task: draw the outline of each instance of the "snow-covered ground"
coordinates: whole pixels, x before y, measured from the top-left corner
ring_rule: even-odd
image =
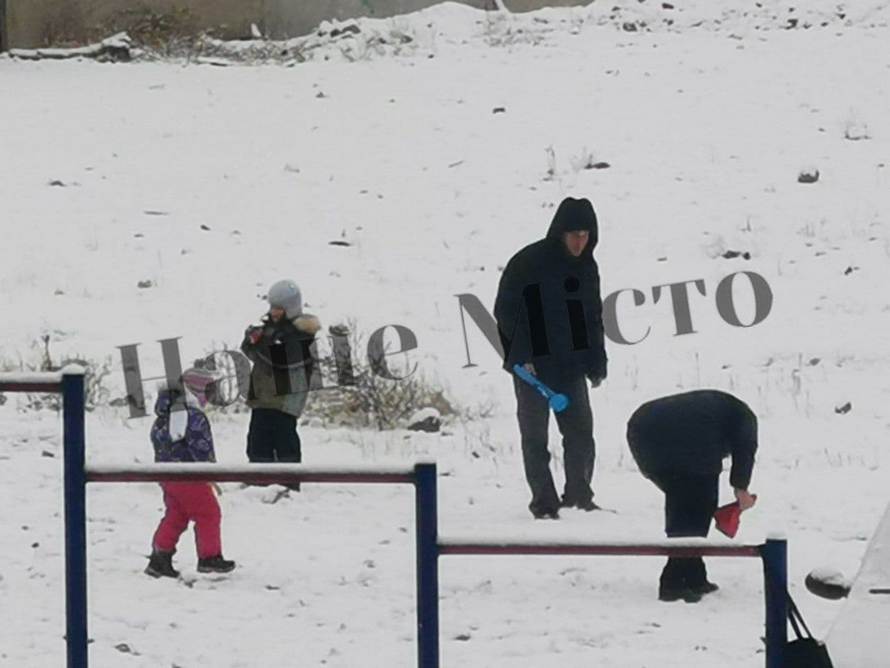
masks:
[[[449,3],[389,23],[416,36],[411,50],[382,56],[359,42],[297,66],[218,67],[178,63],[19,62],[0,57],[0,300],[0,358],[13,363],[40,358],[33,343],[48,334],[53,355],[112,356],[114,396],[124,393],[117,346],[139,342],[144,376],[161,374],[160,339],[179,336],[184,362],[238,342],[245,326],[262,314],[265,288],[280,277],[293,277],[325,326],[353,317],[366,332],[391,323],[409,327],[419,340],[409,357],[467,407],[495,404],[491,417],[450,423],[441,434],[301,428],[306,462],[378,464],[435,455],[440,465],[440,531],[652,540],[660,537],[663,498],[636,471],[623,439],[625,420],[640,402],[660,394],[706,386],[733,390],[760,415],[761,446],[752,489],[761,496],[736,540],[757,543],[773,528],[788,534],[792,591],[816,634],[824,636],[841,606],[809,596],[802,585],[806,571],[826,564],[852,574],[888,499],[890,275],[890,2],[788,4],[674,1],[675,10],[656,3],[618,2],[499,18]],[[156,485],[106,485],[90,488],[91,655],[96,666],[412,666],[415,661],[412,491],[406,487],[309,486],[272,504],[277,490],[224,485],[224,546],[240,568],[224,579],[196,575],[190,537],[177,556],[185,581],[154,581],[141,574],[162,503]],[[744,668],[762,665],[762,575],[755,561],[711,558],[710,574],[722,589],[695,606],[654,600],[660,559],[447,557],[440,564],[443,666],[663,666]],[[491,309],[501,267],[515,250],[543,235],[558,200],[569,194],[592,199],[600,220],[599,262],[605,294],[632,287],[646,293],[641,307],[624,294],[618,308],[620,329],[636,346],[609,345],[610,378],[593,396],[598,454],[595,485],[598,500],[619,514],[566,512],[559,523],[532,522],[521,468],[511,385],[483,336],[470,325],[468,369],[456,294],[473,293]],[[64,646],[59,420],[54,413],[20,411],[20,398],[8,394],[0,424],[0,665],[59,666]],[[105,408],[88,415],[88,458],[106,464],[150,461],[149,418],[129,420],[125,408]],[[733,328],[719,317],[713,296],[720,280],[736,271],[755,271],[768,281],[775,299],[767,320],[751,328]],[[689,290],[695,333],[676,337],[669,298],[652,303],[652,285],[704,279],[707,296]],[[246,413],[213,418],[219,460],[243,462]],[[740,318],[749,323],[754,307],[742,280],[737,288]],[[817,169],[818,183],[798,183],[799,172]]]

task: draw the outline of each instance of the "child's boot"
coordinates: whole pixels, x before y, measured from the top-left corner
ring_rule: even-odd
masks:
[[[173,552],[165,552],[154,550],[149,559],[149,563],[145,570],[145,573],[156,578],[165,577],[178,578],[180,573],[172,567],[172,562]]]
[[[204,573],[214,572],[219,573],[227,573],[232,571],[237,566],[234,561],[224,559],[221,554],[205,558],[199,558],[197,566],[197,571]]]

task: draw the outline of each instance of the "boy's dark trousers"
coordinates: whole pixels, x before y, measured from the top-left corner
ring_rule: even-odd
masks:
[[[528,507],[535,515],[557,511],[560,503],[549,466],[550,456],[547,445],[550,409],[547,400],[528,384],[514,377],[514,387],[517,400],[517,416],[519,424],[525,474],[533,497]],[[570,405],[564,412],[554,414],[563,439],[565,478],[563,503],[567,505],[584,504],[592,499],[591,483],[595,458],[595,443],[593,435],[593,419],[586,382],[583,376],[560,389],[569,397]]]
[[[297,429],[297,417],[274,409],[256,408],[252,410],[247,441],[247,455],[250,462],[255,463],[265,463],[280,462],[297,463],[301,461],[301,444]]]

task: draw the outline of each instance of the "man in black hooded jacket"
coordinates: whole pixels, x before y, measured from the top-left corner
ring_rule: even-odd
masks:
[[[756,497],[748,492],[758,441],[756,416],[744,402],[732,395],[718,390],[697,390],[654,399],[640,406],[629,419],[627,430],[628,445],[641,473],[665,493],[665,532],[668,537],[706,537],[718,502],[718,482],[725,457],[731,456],[730,483],[742,511],[753,506]],[[682,600],[693,603],[718,586],[708,581],[704,562],[701,557],[685,558],[670,557],[662,572],[659,585],[659,599],[667,601]]]
[[[529,508],[535,517],[557,519],[559,507],[577,507],[586,510],[596,510],[591,485],[595,455],[592,417],[585,377],[596,387],[607,377],[607,359],[605,351],[599,273],[592,253],[598,239],[596,214],[589,200],[566,198],[559,205],[545,238],[525,247],[513,256],[503,271],[496,299],[494,312],[504,350],[504,368],[512,374],[514,363],[524,366],[552,389],[569,396],[570,406],[556,417],[563,441],[566,480],[562,499],[558,496],[549,467],[548,435],[549,407],[547,401],[530,386],[513,375],[525,473],[532,495]]]

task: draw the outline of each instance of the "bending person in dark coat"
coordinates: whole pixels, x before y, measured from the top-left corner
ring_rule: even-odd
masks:
[[[746,404],[730,394],[715,390],[699,390],[656,399],[640,406],[628,421],[627,436],[630,449],[642,473],[665,493],[665,532],[668,537],[706,537],[718,502],[718,483],[725,456],[731,456],[730,483],[743,511],[754,505],[754,497],[748,492],[757,446],[757,418]],[[659,598],[667,601],[680,600],[694,602],[719,587],[708,581],[702,558],[680,558],[670,557],[660,577]]]
[[[523,365],[554,390],[566,394],[570,400],[569,408],[555,416],[563,438],[566,482],[562,499],[558,496],[549,467],[548,434],[549,410],[547,401],[528,385],[514,376],[514,383],[525,473],[532,495],[529,507],[534,517],[558,519],[558,507],[577,507],[586,510],[596,510],[591,485],[595,455],[592,416],[585,377],[597,388],[606,376],[607,370],[598,267],[592,255],[598,239],[596,215],[588,199],[565,198],[558,208],[545,238],[525,247],[510,259],[501,277],[494,312],[505,353],[504,368],[511,373],[514,364]]]

